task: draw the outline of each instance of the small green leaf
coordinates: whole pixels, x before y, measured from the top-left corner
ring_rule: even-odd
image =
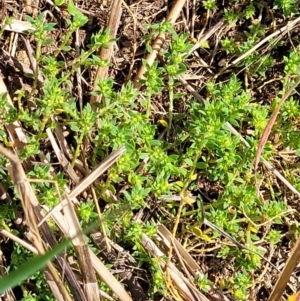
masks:
[[[196,166],[197,166],[198,169],[206,169],[208,166],[208,164],[204,162],[198,162]]]
[[[193,166],[193,162],[190,158],[186,158],[188,159],[185,159],[185,163],[189,166]]]
[[[72,48],[69,46],[63,46],[62,49],[64,51],[70,51]]]
[[[63,0],[55,0],[55,5],[60,6],[64,4],[66,2]]]

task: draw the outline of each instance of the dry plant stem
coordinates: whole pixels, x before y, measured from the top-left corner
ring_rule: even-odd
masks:
[[[288,281],[297,264],[300,260],[300,237],[299,237],[296,242],[295,246],[294,246],[288,259],[285,265],[283,270],[278,279],[268,299],[268,301],[280,301]]]
[[[99,276],[118,297],[121,301],[133,301],[132,299],[121,284],[114,277],[107,268],[93,252],[93,251],[89,249],[90,257],[91,257],[92,265],[96,272]],[[68,237],[69,233],[69,228],[65,221],[64,216],[60,213],[62,212],[54,212],[53,211],[52,216],[60,230]],[[85,300],[87,299],[82,299]]]
[[[91,268],[92,264],[86,241],[84,236],[77,216],[71,201],[67,198],[68,203],[64,208],[64,216],[67,228],[69,238],[75,237],[72,240],[77,257],[79,266],[83,280],[84,291],[88,301],[96,301],[100,300],[98,291],[99,291],[94,270]]]
[[[68,161],[71,161],[73,158],[73,154],[64,136],[62,128],[61,128],[59,124],[58,126],[58,122],[55,117],[54,119],[53,117],[50,119],[56,123],[55,131],[55,135],[60,146],[60,148],[65,156],[66,156]]]
[[[137,49],[137,41],[136,34],[137,22],[136,18],[133,13],[124,0],[122,2],[124,6],[132,17],[133,21],[133,29],[134,33],[133,33],[132,58],[133,58],[131,61],[128,73],[126,77],[126,82],[130,80],[131,78],[132,71],[135,63],[135,57]]]
[[[30,61],[31,66],[34,74],[34,79],[33,88],[31,92],[32,94],[35,90],[35,89],[37,85],[40,89],[42,86],[42,82],[43,84],[44,80],[39,69],[36,58],[33,55],[34,52],[28,39],[26,39],[21,35],[22,38],[24,43],[27,55]]]
[[[163,243],[169,248],[172,243],[182,267],[185,267],[189,270],[184,272],[189,276],[189,272],[194,278],[196,276],[202,278],[204,275],[200,267],[184,247],[178,242],[176,238],[173,238],[169,230],[162,224],[158,224],[157,231],[158,235],[162,238]],[[218,301],[229,301],[228,298],[218,291],[212,286],[207,286],[208,291],[207,291],[212,299]]]
[[[2,22],[5,17],[7,13],[7,7],[6,2],[5,0],[1,0],[0,3],[0,21]]]
[[[3,59],[10,65],[20,70],[21,72],[26,73],[32,75],[34,74],[31,68],[27,67],[26,65],[15,58],[3,49],[0,50],[2,53]],[[42,82],[39,82],[39,84],[42,84]],[[40,78],[39,79],[40,81]]]
[[[188,187],[191,182],[191,180],[187,180],[184,184],[184,185],[180,194],[180,202],[178,210],[176,215],[175,220],[174,226],[172,232],[172,237],[176,239],[176,235],[178,227],[180,220],[181,215],[183,208],[186,203],[187,191]],[[173,249],[172,245],[171,245],[169,250],[168,257],[168,263],[171,261]],[[195,168],[194,166],[189,173],[188,179],[195,172]],[[200,154],[196,156],[194,160],[195,164],[199,160]],[[195,166],[197,164],[193,165]]]
[[[296,25],[296,24],[300,22],[300,17],[299,17],[294,20],[289,22],[288,23],[288,24],[279,29],[263,39],[253,47],[242,55],[233,61],[227,66],[221,70],[218,74],[218,75],[222,74],[225,70],[234,65],[235,65],[248,56],[256,50],[261,46],[266,43],[270,41],[270,39],[271,39],[281,34],[282,35],[283,35],[293,29]]]
[[[123,287],[114,277],[106,267],[92,251],[93,250],[89,250],[93,263],[93,265],[97,273],[101,278],[110,288],[117,296],[121,301],[133,301],[129,294],[126,291]]]
[[[179,221],[183,206],[184,206],[184,203],[181,199],[180,204],[176,215],[175,222],[172,232],[172,237],[175,238],[176,238],[176,234],[179,222]],[[167,278],[171,277],[170,276],[169,265],[170,267],[173,252],[173,248],[172,244],[170,244],[168,252],[168,259],[166,264],[166,268]]]
[[[81,78],[82,80],[81,73],[81,67],[78,67],[76,71],[77,87],[78,96],[80,111],[80,113],[82,113],[83,107],[83,102],[82,87],[82,83]],[[80,55],[80,49],[79,34],[79,30],[77,29],[75,33],[76,40],[75,42],[76,56],[79,57]]]
[[[10,140],[13,142],[16,149],[22,149],[26,143],[26,137],[24,133],[21,125],[19,121],[14,121],[14,122],[5,126],[9,136]],[[1,75],[0,76],[0,93],[6,93],[6,100],[9,104],[13,106],[13,105],[12,101],[5,84]]]
[[[208,24],[209,19],[211,14],[211,11],[208,9],[206,12],[205,20],[205,24],[204,24],[202,29],[198,35],[198,40],[200,40],[200,38],[203,34]]]
[[[194,38],[195,37],[194,26],[195,28],[196,15],[197,17],[196,8],[196,0],[191,0],[193,1],[192,4],[192,11],[191,26],[191,31],[190,29],[191,34],[191,38]]]
[[[98,167],[87,176],[69,193],[68,198],[69,198],[71,202],[81,193],[89,186],[102,174],[117,161],[117,160],[125,151],[125,147],[121,147],[116,151],[112,152]],[[65,199],[48,212],[44,220],[55,211],[59,211],[65,206],[68,204],[68,201]]]
[[[108,252],[111,252],[111,246],[110,246],[106,232],[106,231],[103,218],[100,207],[99,206],[98,199],[95,190],[93,186],[91,186],[91,189],[94,202],[98,215],[99,220],[102,233],[103,234],[106,246]]]
[[[13,234],[9,232],[4,229],[1,229],[0,232],[2,235],[17,243],[26,249],[35,254],[38,254],[38,252],[36,248],[29,244],[25,241],[21,239]]]
[[[189,54],[193,53],[196,50],[201,47],[201,45],[211,37],[220,27],[224,25],[224,23],[223,21],[219,21],[218,23],[214,25],[211,29],[209,29],[207,33],[205,33],[203,37],[200,38],[197,42],[191,49],[189,52]]]
[[[119,26],[122,10],[121,8],[122,0],[113,0],[111,6],[109,19],[108,26],[110,29],[110,33],[111,37],[116,37],[117,31]],[[110,67],[98,67],[94,81],[93,90],[97,90],[97,86],[100,79],[100,78],[105,79],[107,78],[108,72],[108,68]],[[101,48],[99,55],[100,58],[104,60],[111,61],[112,54],[113,52],[113,48],[114,42],[111,42],[108,48],[107,49],[103,48]],[[100,102],[101,100],[101,96],[99,95],[97,96],[91,95],[90,102],[91,106],[93,103]]]
[[[0,152],[10,160],[12,166],[13,174],[13,179],[20,195],[20,197],[25,216],[25,220],[30,230],[32,235],[32,239],[33,243],[39,254],[44,254],[45,250],[38,229],[36,220],[37,220],[35,213],[35,207],[37,206],[38,202],[26,177],[25,173],[21,164],[18,157],[0,145]],[[72,300],[70,296],[59,277],[57,272],[52,263],[48,261],[47,266],[49,271],[51,275],[59,289],[60,292],[66,301],[70,301]]]
[[[56,259],[60,266],[61,270],[61,272],[64,276],[68,282],[72,291],[72,294],[74,298],[74,300],[79,301],[87,301],[86,297],[81,288],[81,286],[78,281],[78,277],[76,277],[69,265],[65,260],[65,258],[61,255],[57,255]],[[40,210],[35,213],[39,216],[38,219],[40,221],[40,227],[49,244],[53,247],[53,246],[57,245],[57,242],[47,223],[41,221],[45,218],[40,214]],[[65,222],[63,215],[60,214],[60,219]]]
[[[189,272],[186,265],[183,260],[183,259],[180,254],[179,250],[178,250],[174,241],[176,240],[172,237],[170,237],[170,241],[172,246],[175,251],[177,257],[179,261],[180,265],[184,272],[187,278],[190,282],[193,282],[194,280],[192,276]]]
[[[60,163],[65,171],[70,177],[75,184],[78,184],[80,180],[70,163],[64,155],[64,153],[60,150],[58,145],[54,137],[50,128],[48,128],[47,127],[46,132],[51,143],[53,149]]]
[[[149,65],[152,66],[165,40],[165,34],[159,34],[152,45],[152,52],[147,55],[146,60]],[[166,21],[168,21],[173,25],[181,12],[186,1],[187,0],[177,0],[166,19]],[[141,85],[139,84],[139,80],[143,78],[143,76],[146,71],[146,69],[144,65],[142,65],[139,70],[137,75],[134,80],[134,86],[139,89]]]
[[[280,272],[277,267],[266,258],[257,252],[253,250],[252,250],[240,243],[224,231],[210,222],[205,218],[203,220],[203,224],[204,224],[209,227],[215,231],[219,232],[221,235],[228,239],[233,243],[240,248],[248,251],[257,255],[258,256],[279,272]]]
[[[14,32],[21,33],[25,32],[29,30],[34,30],[34,29],[30,22],[18,20],[12,20],[12,22],[4,27],[5,30],[8,31]]]
[[[77,217],[73,207],[67,196],[67,204],[63,207],[64,211],[64,218],[66,222],[66,226],[67,236],[71,238],[76,236],[72,241],[74,248],[76,252],[79,263],[79,265],[84,282],[84,290],[88,301],[95,301],[99,300],[99,291],[95,275],[93,269],[91,269],[92,264],[89,251],[83,235],[78,235],[78,233],[83,233],[81,228]],[[51,132],[52,131],[48,130],[48,134],[51,138]],[[55,145],[54,140],[52,144]]]
[[[278,170],[274,167],[268,161],[261,157],[261,160],[265,167],[271,172],[280,180],[296,195],[300,198],[300,193],[286,178],[282,176]],[[237,131],[231,124],[227,122],[226,125],[232,134],[236,135],[245,146],[249,148],[251,147],[249,143],[243,138],[241,134],[237,132]]]
[[[54,295],[56,301],[65,301],[63,297],[60,293],[58,288],[54,280],[48,270],[46,269],[44,272],[44,276],[50,288]]]
[[[183,207],[185,204],[183,197],[181,197],[180,202],[180,203],[176,216],[174,226],[172,232],[172,237],[173,239],[176,238],[176,235],[178,227],[180,220],[180,218]],[[168,259],[166,265],[166,271],[168,279],[171,276],[170,273],[171,272],[169,268],[170,267],[173,251],[173,244],[170,244],[169,250],[168,253]]]
[[[50,0],[46,0],[45,2],[46,2],[53,8],[51,9],[55,9],[58,13],[61,13],[61,11],[59,7],[55,5],[55,3]]]
[[[95,181],[98,177],[102,174],[117,161],[117,160],[125,151],[125,147],[121,147],[116,151],[112,152],[101,164],[86,177],[82,180],[80,184],[75,187],[68,196],[70,200],[71,200],[76,197]]]
[[[186,16],[186,18],[183,12],[182,15],[182,16],[184,20],[185,26],[188,33],[189,31],[189,26],[187,25],[191,22],[189,22],[190,18],[190,14],[188,13],[190,13],[189,9],[190,5],[190,0],[186,0],[186,7],[187,9],[185,10]],[[190,35],[191,37],[191,35],[189,32]]]
[[[7,265],[6,264],[4,255],[2,249],[0,249],[0,278],[3,278],[6,274],[7,270],[6,269]],[[1,294],[1,301],[16,301],[16,298],[14,293],[12,289],[8,289]]]
[[[180,255],[186,264],[188,268],[190,273],[194,276],[200,273],[202,277],[203,275],[200,267],[192,257],[185,249],[177,240],[176,238],[172,238],[172,236],[168,229],[162,224],[158,224],[157,230],[158,235],[160,235],[163,239],[164,244],[168,247],[172,244],[175,244],[176,248],[180,254]]]
[[[271,172],[280,180],[284,183],[284,185],[288,187],[294,194],[298,196],[299,200],[300,198],[300,193],[285,177],[281,175],[281,173],[273,166],[266,160],[263,158],[261,158],[262,161],[265,167]]]
[[[21,34],[21,37],[25,46],[26,52],[30,62],[32,70],[34,71],[32,72],[35,72],[37,67],[36,59],[34,58],[32,54],[34,53],[34,52],[28,39],[25,39]]]
[[[194,284],[190,283],[180,272],[173,263],[169,263],[168,266],[169,274],[171,278],[174,281],[174,285],[184,300],[194,301],[209,301],[204,295],[195,288]],[[166,264],[162,258],[164,254],[147,235],[143,234],[142,237],[142,243],[145,249],[149,251],[151,255],[157,257],[162,268],[166,268]]]
[[[268,123],[264,131],[260,140],[255,158],[254,166],[254,170],[256,171],[258,166],[260,157],[266,142],[270,134],[272,128],[275,122],[281,108],[283,104],[296,88],[300,83],[300,80],[298,80],[285,94],[278,105],[277,106]]]
[[[11,35],[10,40],[10,44],[8,49],[9,53],[12,57],[15,57],[17,45],[17,42],[19,35],[18,33],[14,33],[14,31]]]

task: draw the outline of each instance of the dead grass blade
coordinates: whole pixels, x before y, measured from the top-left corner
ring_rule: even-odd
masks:
[[[237,64],[241,61],[247,57],[264,44],[267,43],[269,43],[271,40],[272,39],[279,35],[282,35],[288,33],[294,28],[296,27],[297,23],[299,23],[300,21],[300,17],[299,17],[292,21],[288,21],[287,25],[284,26],[263,39],[253,47],[246,52],[242,55],[233,61],[232,62],[232,63],[228,65],[225,69],[229,68],[229,67]],[[221,73],[223,70],[220,72]]]
[[[217,23],[211,28],[199,39],[191,49],[189,52],[189,54],[193,53],[196,50],[202,46],[204,42],[208,40],[215,32],[221,28],[224,24],[224,22],[222,21],[220,21]]]
[[[6,61],[6,63],[13,67],[18,69],[25,74],[28,74],[33,75],[34,73],[32,69],[30,68],[25,64],[21,62],[3,49],[0,50],[4,60]],[[40,77],[38,77],[39,84],[43,83],[41,82],[42,78]]]
[[[204,276],[199,266],[189,253],[183,247],[176,238],[172,237],[172,235],[170,231],[163,225],[162,224],[158,224],[157,232],[161,237],[168,248],[172,246],[175,250],[178,258],[181,262],[182,267],[186,266],[188,270],[192,275],[193,277],[198,276],[201,278]],[[227,297],[225,296],[220,292],[216,290],[213,286],[209,286],[208,293],[211,296],[212,300],[224,301],[228,301]]]
[[[12,22],[4,27],[5,30],[14,32],[18,33],[22,33],[27,31],[30,30],[34,30],[33,26],[27,21],[23,21],[14,19]]]
[[[296,195],[300,198],[300,193],[285,177],[281,175],[281,173],[273,166],[266,160],[263,158],[261,158],[261,160],[267,169],[271,172],[280,180],[281,180],[284,185],[288,188]]]
[[[121,301],[133,301],[129,294],[127,292],[124,288],[115,278],[111,273],[95,254],[94,254],[92,250],[89,249],[90,255],[92,259],[93,265],[94,268],[101,279],[105,282]]]
[[[79,178],[71,165],[71,164],[67,159],[62,151],[60,150],[58,145],[54,137],[50,128],[48,128],[47,127],[46,132],[50,141],[52,145],[52,147],[60,163],[65,171],[76,185],[77,184],[79,183]]]
[[[44,245],[40,236],[37,225],[37,218],[35,214],[35,208],[38,204],[38,201],[26,176],[23,168],[18,157],[9,151],[0,144],[0,152],[10,160],[12,168],[13,174],[13,180],[18,190],[20,197],[25,216],[25,220],[30,230],[31,235],[31,239],[35,248],[36,248],[39,254],[44,254],[45,250]],[[47,262],[47,267],[51,275],[51,276],[59,290],[60,293],[66,301],[70,301],[72,300],[69,294],[61,280],[54,266],[51,262]],[[54,296],[57,292],[56,290],[53,292]],[[61,298],[58,295],[57,298]]]
[[[65,301],[62,295],[61,295],[57,286],[51,275],[52,274],[48,272],[50,271],[45,270],[44,275],[47,282],[52,292],[54,292],[54,295],[56,299],[56,301]]]
[[[119,157],[126,151],[125,147],[121,147],[116,151],[112,152],[96,169],[87,176],[68,194],[67,198],[72,202],[81,193],[89,186],[101,175],[110,167],[114,164]],[[68,201],[69,200],[65,199],[58,204],[53,208],[51,209],[43,220],[46,220],[53,212],[62,210],[64,206],[68,205]]]
[[[12,289],[8,289],[2,293],[1,296],[1,301],[16,301],[16,298]],[[0,278],[2,278],[5,276],[6,272],[6,267],[7,269],[6,263],[4,259],[5,258],[3,253],[1,249],[0,250]]]
[[[291,252],[291,254],[288,259],[270,295],[268,299],[268,301],[280,301],[290,277],[296,266],[300,260],[300,237],[299,237],[296,242],[296,243]]]
[[[38,250],[30,244],[16,236],[12,233],[4,229],[0,229],[0,233],[4,236],[17,243],[26,249],[35,254],[38,254]]]
[[[7,13],[7,9],[6,2],[5,0],[1,0],[0,3],[0,23],[1,21],[1,24],[4,19]]]
[[[60,205],[60,209],[56,207],[47,213],[47,217],[50,213],[56,223],[63,233],[69,238],[76,237],[72,241],[74,245],[80,264],[83,276],[86,282],[85,289],[86,294],[90,290],[94,292],[88,297],[88,300],[95,300],[96,293],[99,292],[95,281],[93,283],[93,276],[88,274],[92,272],[91,266],[93,266],[98,274],[122,301],[133,301],[128,294],[118,281],[111,275],[109,271],[99,260],[94,257],[86,244],[83,236],[78,236],[78,233],[82,232],[75,212],[70,200],[74,198],[88,187],[120,157],[125,152],[125,147],[121,147],[120,149],[114,152],[109,156],[89,175],[79,184],[73,190]],[[62,207],[64,210],[64,216],[59,211]]]
[[[22,149],[26,143],[26,136],[23,131],[22,127],[19,121],[15,121],[15,122],[5,126],[8,132],[10,139],[13,143],[13,146],[17,149]],[[6,99],[7,103],[13,106],[13,105],[12,101],[5,84],[2,78],[2,76],[0,76],[0,93],[6,93]]]
[[[255,158],[254,166],[254,170],[256,171],[258,166],[261,154],[269,136],[272,128],[275,123],[276,119],[283,104],[292,93],[295,89],[300,83],[300,79],[287,91],[276,108],[271,117],[263,133],[259,143]]]
[[[67,197],[71,200],[76,197],[81,193],[89,186],[101,175],[116,162],[119,157],[126,151],[125,147],[124,146],[113,152],[95,169],[78,184],[71,192]]]
[[[118,297],[121,301],[133,301],[132,299],[121,284],[118,281],[110,272],[107,268],[93,252],[92,250],[88,249],[91,259],[93,268],[94,268],[96,272],[99,276]],[[55,222],[62,232],[68,237],[69,233],[68,225],[66,224],[64,216],[59,212],[55,211],[56,212],[52,212],[52,216],[55,221]]]
[[[102,232],[104,237],[104,240],[106,244],[106,248],[109,253],[111,252],[111,247],[108,241],[108,239],[105,226],[103,219],[102,213],[99,204],[98,199],[96,193],[96,192],[93,186],[92,185],[91,190],[92,194],[94,203],[95,205],[98,216],[101,229]]]
[[[84,291],[88,301],[99,301],[99,290],[96,278],[94,271],[91,267],[92,265],[87,243],[86,242],[78,219],[73,206],[69,200],[66,206],[64,208],[64,217],[68,232],[68,237],[74,239],[71,239],[77,256],[79,268],[80,268],[83,279]]]
[[[169,262],[167,266],[166,262],[162,259],[165,255],[155,244],[147,235],[143,234],[142,237],[142,243],[145,249],[153,256],[159,259],[159,264],[163,270],[168,269],[168,272],[173,282],[173,284],[175,288],[179,293],[183,300],[190,301],[210,301],[200,292],[199,292],[197,288],[187,279],[181,273],[172,262]]]
[[[194,277],[198,274],[202,275],[203,277],[202,272],[200,267],[187,251],[186,251],[178,241],[178,240],[173,238],[173,241],[177,249],[180,253],[181,256],[185,262],[187,267],[188,267],[190,274],[191,272]],[[159,235],[167,241],[170,246],[171,244],[172,233],[163,225],[162,224],[158,224],[157,230]]]
[[[23,41],[27,55],[31,65],[32,71],[33,69],[34,75],[37,71],[37,85],[38,83],[39,87],[42,87],[44,82],[44,79],[41,73],[38,68],[38,66],[35,58],[33,55],[34,51],[28,39],[26,39],[21,35],[20,35]]]

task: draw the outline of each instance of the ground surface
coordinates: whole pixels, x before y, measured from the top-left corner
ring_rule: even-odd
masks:
[[[120,20],[117,2],[91,1],[75,1],[79,12],[87,18],[81,27],[73,31],[62,48],[65,39],[77,16],[64,2],[57,6],[49,1],[27,2],[1,1],[0,18],[26,21],[25,14],[35,20],[42,11],[41,25],[53,23],[53,28],[40,30],[39,35],[29,34],[21,23],[19,32],[4,30],[0,38],[0,69],[11,103],[4,97],[1,101],[1,140],[5,147],[16,152],[21,159],[28,178],[53,180],[57,182],[62,195],[67,195],[66,188],[71,191],[112,152],[125,144],[126,152],[112,166],[97,175],[93,192],[88,185],[81,192],[75,205],[82,229],[99,218],[92,194],[100,206],[104,235],[116,248],[109,252],[105,240],[95,228],[89,236],[89,244],[134,300],[201,300],[200,292],[210,300],[267,300],[298,238],[299,228],[299,124],[300,113],[298,89],[300,56],[299,43],[298,6],[291,1],[188,1],[181,6],[179,1],[123,1]],[[25,241],[32,241],[27,232],[31,227],[20,204],[15,187],[6,168],[7,160],[1,156],[1,190],[3,197],[1,219],[4,227]],[[6,295],[7,300],[51,300],[53,296],[41,271]],[[82,51],[90,51],[95,34],[109,26],[117,41],[106,44],[107,52],[95,47],[94,55],[110,62],[109,69],[100,68],[100,85],[94,85],[99,79],[96,59],[91,64]],[[32,256],[12,240],[2,236],[3,265],[14,269]],[[254,164],[260,140],[268,123],[282,100],[282,106],[261,156],[274,166],[268,169],[261,161],[256,172]],[[52,208],[59,200],[56,188],[47,182],[32,186],[40,204]],[[81,288],[85,279],[78,269],[78,253],[71,251],[65,256]],[[284,292],[283,300],[297,291],[299,286],[297,267],[292,267],[293,272]],[[189,285],[183,287],[174,280],[167,266],[174,264]],[[145,237],[146,233],[164,253],[164,263],[158,260]],[[65,168],[62,160],[53,149],[53,142],[46,129],[56,133],[54,138],[69,165]],[[50,228],[58,242],[66,233],[49,219]],[[155,45],[161,27],[151,25],[162,24],[168,15],[171,24]],[[109,295],[115,297],[117,292],[99,279],[98,286]],[[8,126],[15,120],[20,122],[22,136]],[[148,73],[141,75],[142,59],[148,59]],[[160,51],[154,57],[154,71],[149,71],[152,62],[146,54]],[[178,245],[168,239],[167,228],[178,241]],[[71,289],[74,299],[81,300]],[[206,219],[219,229],[210,227]],[[33,67],[35,59],[39,68]],[[48,241],[43,232],[42,239]]]

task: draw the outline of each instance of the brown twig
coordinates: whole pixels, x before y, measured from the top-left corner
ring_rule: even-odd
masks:
[[[280,275],[268,299],[268,301],[280,301],[288,281],[293,271],[300,259],[300,237],[299,237],[296,242],[286,263],[283,270]]]
[[[112,37],[116,37],[116,35],[119,25],[122,11],[121,8],[122,0],[115,0],[113,1],[112,2],[112,6],[111,6],[109,19],[108,26],[110,30],[110,36]],[[108,72],[108,68],[110,67],[98,67],[94,81],[93,90],[97,90],[97,86],[100,78],[105,79],[107,78]],[[99,55],[99,56],[102,60],[106,60],[109,62],[111,59],[113,51],[113,48],[114,42],[111,42],[108,48],[101,48]],[[91,95],[90,101],[90,105],[101,101],[101,96],[97,96]]]
[[[151,66],[154,62],[165,40],[165,34],[162,33],[157,36],[152,45],[152,52],[147,55],[146,59],[147,63]],[[166,21],[168,21],[173,25],[179,16],[180,12],[181,12],[186,0],[177,0],[173,6],[169,14],[166,19]],[[143,78],[143,76],[146,71],[146,69],[144,65],[142,65],[139,70],[137,75],[134,80],[134,86],[139,89],[140,85],[139,80]]]

